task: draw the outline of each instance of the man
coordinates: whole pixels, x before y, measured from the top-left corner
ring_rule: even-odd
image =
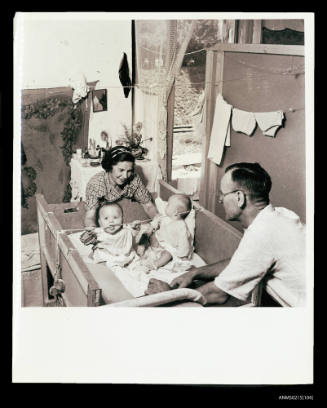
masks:
[[[180,288],[189,286],[194,279],[212,280],[196,289],[203,294],[208,303],[225,303],[230,295],[242,301],[247,301],[256,285],[269,273],[282,282],[290,303],[295,306],[300,306],[304,305],[305,287],[305,228],[296,213],[281,207],[273,207],[269,202],[269,194],[272,184],[269,174],[257,163],[236,163],[226,168],[225,173],[221,180],[219,201],[223,204],[227,220],[236,220],[241,223],[245,231],[237,249],[230,260],[219,262],[199,268],[194,268],[175,279],[170,284],[171,288]]]

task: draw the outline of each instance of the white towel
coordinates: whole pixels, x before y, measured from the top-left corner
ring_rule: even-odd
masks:
[[[250,136],[253,132],[256,126],[256,122],[255,117],[253,113],[237,109],[238,108],[233,108],[232,113],[232,126],[234,130],[234,131],[244,133]]]
[[[208,154],[208,158],[218,165],[220,164],[223,154],[224,150],[224,146],[230,146],[230,120],[231,116],[232,106],[225,101],[220,93],[217,96],[213,123]]]
[[[264,135],[274,137],[277,131],[282,124],[284,117],[284,113],[281,111],[277,111],[273,112],[266,112],[254,113],[255,118],[258,124]]]

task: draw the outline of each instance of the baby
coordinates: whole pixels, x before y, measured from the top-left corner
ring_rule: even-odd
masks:
[[[107,266],[126,266],[132,261],[135,255],[135,252],[133,248],[133,234],[132,230],[123,224],[123,212],[121,207],[116,203],[103,202],[99,206],[96,213],[96,219],[99,226],[92,231],[96,236],[96,242],[93,248],[93,258],[95,262],[107,262]]]
[[[193,238],[185,222],[185,218],[190,212],[192,208],[192,203],[189,197],[183,194],[175,194],[169,197],[165,212],[166,216],[160,217],[159,230],[151,222],[143,230],[143,235],[149,235],[151,248],[147,250],[142,258],[142,265],[148,269],[148,272],[166,265],[172,260],[174,260],[174,271],[179,264],[184,268],[190,264],[189,260],[192,256],[193,252]]]

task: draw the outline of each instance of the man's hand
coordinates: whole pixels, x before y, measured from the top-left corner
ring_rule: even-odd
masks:
[[[192,267],[191,269],[184,274],[176,278],[169,284],[172,289],[183,288],[188,287],[192,282],[196,275],[198,268],[196,268]]]
[[[143,292],[147,295],[149,295],[162,292],[171,290],[171,287],[165,282],[155,278],[151,278],[148,283],[148,286],[145,292]]]

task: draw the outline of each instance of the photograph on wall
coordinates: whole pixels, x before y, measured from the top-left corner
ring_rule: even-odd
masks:
[[[14,251],[20,261],[19,274],[14,272],[14,321],[18,324],[37,315],[42,330],[54,322],[73,335],[61,313],[68,313],[78,331],[95,326],[116,344],[136,330],[144,336],[164,333],[161,342],[169,335],[169,324],[188,342],[194,323],[206,331],[205,323],[212,313],[213,324],[226,329],[219,339],[222,349],[240,336],[241,326],[249,337],[249,347],[264,353],[264,342],[257,344],[264,327],[271,343],[284,330],[286,362],[281,376],[275,349],[267,358],[274,368],[265,374],[262,384],[306,384],[312,380],[312,353],[313,263],[313,212],[311,187],[313,183],[313,124],[311,117],[313,70],[313,13],[291,13],[286,20],[281,13],[248,14],[246,18],[209,12],[200,18],[194,12],[187,17],[173,12],[169,18],[159,18],[161,13],[153,13],[153,18],[102,13],[82,13],[64,16],[59,13],[15,13],[15,117],[19,126],[14,138],[16,174],[14,211],[20,221],[13,224],[18,238]],[[135,373],[121,367],[100,377],[84,374],[76,381],[148,382],[214,384],[257,384],[256,373],[248,377],[244,369],[234,374],[227,360],[222,364],[229,368],[223,373],[212,368],[200,378],[189,371],[191,361],[184,355],[184,369],[172,371],[168,379],[164,360],[158,376],[149,361],[144,372]],[[38,373],[27,373],[19,359],[14,371],[17,381],[37,382],[43,380]],[[33,332],[29,332],[27,342],[15,337],[16,354],[34,342]],[[77,371],[67,362],[68,372],[63,382],[74,379]],[[238,356],[245,368],[250,364],[250,354]],[[60,373],[55,371],[44,378],[60,382]],[[123,65],[128,67],[128,87],[122,79]],[[131,365],[140,357],[128,350]],[[165,313],[159,326],[154,314]],[[183,314],[187,326],[183,331],[179,319]],[[131,349],[146,347],[137,340]],[[295,337],[300,340],[297,349],[291,346]],[[40,349],[40,365],[47,350]],[[114,339],[109,333],[116,329],[119,336]],[[106,349],[106,358],[115,359]],[[302,320],[302,327],[293,328]]]
[[[97,112],[106,111],[107,109],[107,91],[106,89],[102,89],[100,90],[95,90],[92,92],[93,112]]]

